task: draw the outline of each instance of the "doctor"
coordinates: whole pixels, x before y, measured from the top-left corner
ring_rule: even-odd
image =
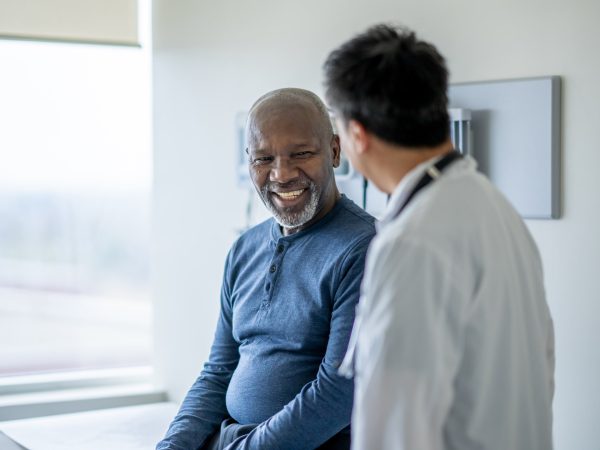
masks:
[[[544,293],[542,267],[536,244],[516,211],[491,183],[477,171],[475,161],[454,151],[449,136],[447,105],[447,70],[444,59],[432,45],[417,39],[413,32],[386,26],[375,26],[332,52],[324,65],[327,100],[334,111],[343,149],[355,167],[384,192],[392,197],[369,252],[355,330],[356,350],[349,349],[344,368],[355,367],[355,401],[353,413],[352,448],[362,450],[395,449],[428,450],[449,449],[546,450],[552,448],[552,411],[554,358],[552,322]]]

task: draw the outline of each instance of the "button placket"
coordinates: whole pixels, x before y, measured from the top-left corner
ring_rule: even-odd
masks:
[[[275,283],[284,255],[286,249],[286,245],[278,242],[275,246],[275,250],[270,264],[268,267],[264,285],[266,296],[261,307],[266,309],[270,305]]]

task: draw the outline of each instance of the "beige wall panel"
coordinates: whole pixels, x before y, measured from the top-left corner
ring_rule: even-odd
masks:
[[[53,40],[131,45],[138,45],[138,9],[136,0],[0,0],[0,37],[28,39]]]

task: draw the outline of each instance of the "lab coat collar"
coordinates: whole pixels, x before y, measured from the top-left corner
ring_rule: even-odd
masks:
[[[407,173],[393,191],[389,200],[385,211],[381,219],[376,225],[378,231],[387,226],[396,217],[396,212],[405,201],[428,168],[433,165],[445,155],[439,155],[421,163]],[[474,159],[469,156],[465,156],[462,160],[454,163],[452,165],[464,164],[468,167],[474,170],[477,165]]]

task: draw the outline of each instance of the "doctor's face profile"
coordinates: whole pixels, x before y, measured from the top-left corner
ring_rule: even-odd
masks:
[[[280,225],[289,230],[298,231],[313,223],[326,214],[325,205],[334,205],[337,194],[333,172],[333,168],[339,158],[338,137],[326,132],[316,108],[307,103],[272,101],[267,100],[265,105],[259,105],[251,114],[247,130],[248,142],[249,170],[252,181],[264,204]]]

